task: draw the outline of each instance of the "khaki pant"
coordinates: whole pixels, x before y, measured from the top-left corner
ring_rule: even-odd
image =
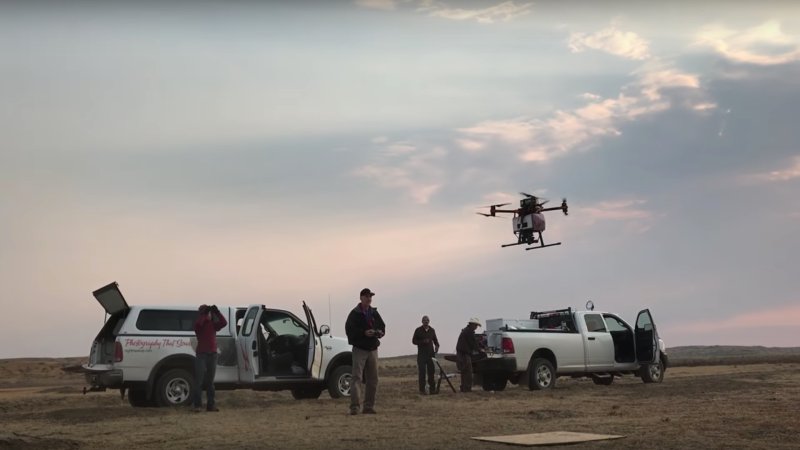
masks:
[[[369,351],[353,347],[352,354],[352,378],[350,394],[351,396],[351,410],[357,411],[361,406],[363,396],[363,410],[370,410],[374,409],[378,380],[378,350]],[[361,385],[363,381],[366,385]]]

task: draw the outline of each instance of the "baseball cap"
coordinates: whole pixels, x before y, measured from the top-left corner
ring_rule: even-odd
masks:
[[[472,324],[476,324],[479,326],[481,326],[481,322],[479,318],[475,317],[469,319],[468,323]]]
[[[367,288],[365,288],[360,291],[360,296],[368,295],[369,296],[373,296],[376,294]]]

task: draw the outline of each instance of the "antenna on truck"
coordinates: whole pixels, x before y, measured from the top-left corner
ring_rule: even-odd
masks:
[[[331,299],[330,294],[328,294],[328,298],[329,314],[329,320],[328,324],[330,329],[332,330],[331,308]],[[332,331],[331,332],[332,334]]]

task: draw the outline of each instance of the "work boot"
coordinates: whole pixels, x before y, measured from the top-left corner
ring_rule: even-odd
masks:
[[[211,406],[206,409],[208,413],[209,412],[219,412],[219,409],[215,406]]]
[[[377,414],[375,410],[371,408],[367,409],[366,408],[363,410],[363,414]]]
[[[356,409],[351,409],[349,414],[352,415],[356,415],[358,414],[358,410]]]

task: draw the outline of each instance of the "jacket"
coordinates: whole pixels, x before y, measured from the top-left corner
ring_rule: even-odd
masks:
[[[370,307],[366,314],[362,311],[360,302],[348,315],[345,326],[348,342],[356,348],[369,351],[376,350],[380,344],[379,338],[375,336],[370,337],[365,335],[367,329],[381,330],[381,334],[385,334],[385,324],[376,308]],[[371,323],[368,324],[368,315]]]
[[[469,327],[465,327],[461,332],[459,336],[457,341],[456,350],[457,354],[463,354],[470,355],[480,353],[480,348],[476,340],[476,336],[474,330],[470,329]]]
[[[201,314],[195,322],[194,327],[195,333],[197,337],[197,344],[196,353],[217,353],[216,332],[227,326],[227,322],[224,316],[218,310],[211,313],[213,317],[210,320],[206,314]]]
[[[415,329],[412,339],[412,343],[418,347],[418,356],[430,357],[434,355],[435,349],[439,349],[439,342],[435,330],[431,327],[426,331],[423,325]]]

